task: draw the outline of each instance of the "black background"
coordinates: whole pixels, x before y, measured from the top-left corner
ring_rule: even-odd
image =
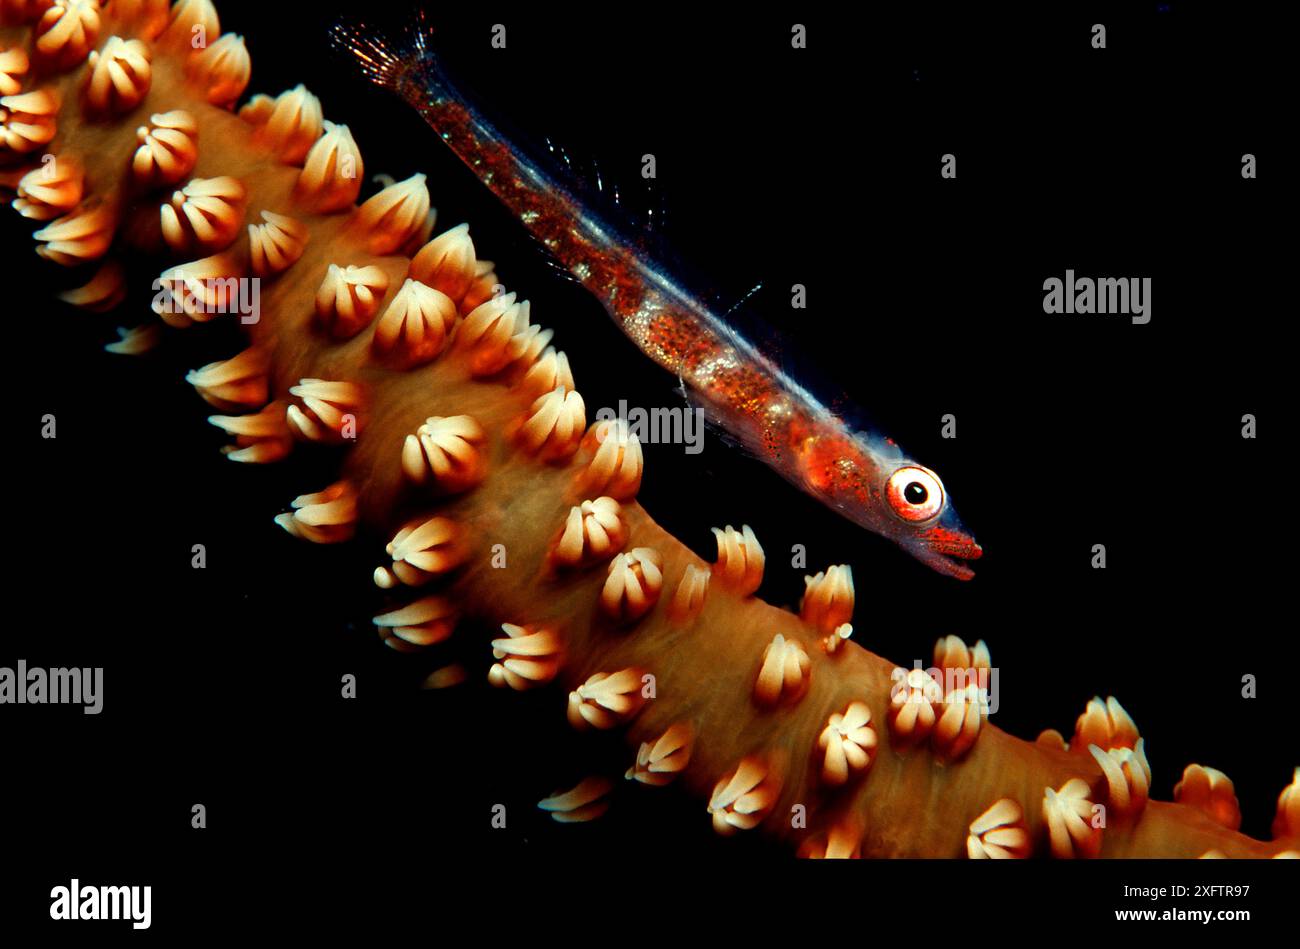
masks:
[[[1167,799],[1187,762],[1216,766],[1235,780],[1248,834],[1267,837],[1275,800],[1297,761],[1289,687],[1290,486],[1282,467],[1285,295],[1280,25],[1249,10],[1141,3],[1063,13],[748,11],[731,16],[653,7],[434,17],[449,64],[494,115],[600,161],[634,205],[667,210],[665,238],[723,310],[763,282],[735,319],[767,326],[763,344],[803,379],[937,469],[987,554],[968,585],[934,574],[885,541],[853,527],[711,436],[702,455],[648,445],[642,504],[685,542],[711,559],[711,525],[751,523],[769,555],[764,597],[794,606],[803,583],[781,552],[804,543],[812,570],[848,561],[857,583],[856,640],[905,665],[948,632],[988,642],[1002,678],[998,726],[1028,739],[1049,726],[1068,734],[1090,696],[1118,696],[1145,734],[1156,796]],[[88,316],[50,299],[71,278],[30,255],[29,225],[10,213],[3,224],[14,436],[10,441],[9,604],[0,664],[105,666],[105,711],[7,705],[1,713],[9,918],[46,919],[49,887],[69,880],[153,883],[155,928],[239,921],[245,897],[264,910],[305,892],[322,919],[370,920],[398,905],[450,913],[449,881],[480,873],[504,885],[520,867],[572,866],[638,888],[704,866],[771,882],[797,872],[759,839],[715,840],[700,801],[632,788],[593,826],[554,826],[533,804],[593,769],[627,767],[619,739],[571,734],[559,691],[506,695],[486,686],[487,630],[468,628],[432,656],[391,655],[372,633],[374,544],[324,550],[292,540],[271,522],[292,497],[332,481],[329,456],[302,450],[278,467],[232,466],[183,372],[237,351],[232,325],[169,332],[162,350],[141,361],[106,355],[97,346],[145,318],[158,261],[134,264],[131,297],[117,314]],[[308,84],[330,119],[350,125],[371,174],[426,172],[441,230],[468,219],[478,248],[568,352],[587,405],[678,405],[671,380],[622,337],[593,299],[552,272],[524,232],[407,108],[328,55],[325,31],[340,4],[295,8],[226,1],[221,26],[245,35],[254,62],[250,94]],[[1153,321],[1043,314],[1042,281],[1072,268],[1081,275],[1151,276]],[[426,672],[456,658],[471,671],[468,685],[436,694],[415,688]],[[656,154],[659,178],[648,196],[632,185],[643,153]],[[1107,906],[1115,875],[1067,877]],[[1017,877],[1015,893],[1061,884],[1045,872]],[[790,20],[808,24],[810,49],[789,48]],[[788,287],[807,284],[809,309],[790,310]],[[1091,23],[1108,24],[1108,50],[1090,49]],[[509,831],[489,828],[491,804],[508,806]],[[957,154],[958,180],[938,178],[942,153]],[[1242,153],[1258,155],[1260,180],[1241,179]],[[1241,415],[1258,416],[1260,439],[1240,438]],[[358,676],[359,698],[339,698],[342,674]],[[58,439],[39,438],[42,414],[58,416]],[[207,545],[208,569],[190,569],[192,544]],[[1092,544],[1107,545],[1108,569],[1090,569]],[[495,22],[507,24],[507,50],[487,44]],[[208,807],[208,829],[190,829],[194,802]],[[957,415],[958,439],[939,437],[943,414]],[[1258,677],[1258,699],[1239,694],[1246,673]],[[485,906],[515,902],[487,887]]]

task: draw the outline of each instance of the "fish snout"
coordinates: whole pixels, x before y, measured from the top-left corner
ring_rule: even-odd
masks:
[[[973,536],[959,528],[937,524],[917,535],[917,545],[913,552],[917,557],[937,571],[966,581],[974,577],[974,572],[965,562],[979,559],[984,551]]]

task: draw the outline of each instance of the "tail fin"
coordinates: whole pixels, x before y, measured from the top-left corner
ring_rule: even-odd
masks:
[[[368,79],[380,86],[400,94],[403,81],[414,71],[425,72],[434,65],[433,37],[434,30],[422,9],[417,8],[402,25],[386,27],[359,17],[342,19],[332,25],[329,32],[330,43],[335,52],[357,65]]]

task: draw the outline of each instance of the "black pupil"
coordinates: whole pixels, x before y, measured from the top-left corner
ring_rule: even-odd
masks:
[[[904,490],[904,498],[909,504],[918,505],[922,504],[928,499],[928,493],[924,486],[918,482],[915,481],[908,484]]]

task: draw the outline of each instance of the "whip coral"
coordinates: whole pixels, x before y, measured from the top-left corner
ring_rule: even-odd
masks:
[[[232,437],[227,457],[245,464],[275,463],[309,442],[341,448],[341,470],[285,500],[276,523],[304,542],[363,544],[374,555],[378,640],[401,652],[437,648],[466,619],[490,623],[477,674],[500,687],[502,702],[532,688],[553,691],[555,713],[583,732],[618,731],[627,741],[626,778],[656,794],[693,794],[719,834],[766,834],[809,856],[1072,857],[1271,857],[1300,848],[1295,785],[1281,795],[1272,842],[1242,835],[1231,782],[1214,769],[1189,767],[1173,803],[1149,798],[1151,775],[1138,729],[1116,700],[1090,704],[1071,737],[1023,741],[989,723],[978,686],[949,689],[927,670],[904,670],[849,639],[856,589],[847,565],[829,565],[810,577],[799,613],[757,598],[767,561],[759,535],[746,524],[716,526],[716,559],[707,562],[659,525],[635,499],[642,482],[655,478],[634,435],[609,420],[592,422],[579,388],[582,376],[517,287],[506,293],[463,224],[435,235],[428,180],[418,173],[357,204],[363,147],[305,87],[244,101],[251,65],[241,37],[222,34],[210,0],[5,2],[0,42],[0,136],[18,211],[40,222],[36,252],[60,264],[94,267],[77,303],[104,309],[125,291],[118,252],[157,255],[159,278],[184,296],[181,308],[157,307],[164,322],[194,333],[216,318],[241,325],[248,348],[190,373],[197,394],[221,412],[209,420]],[[558,822],[598,818],[622,784],[594,776],[539,803]],[[936,666],[988,670],[990,649],[945,639],[936,650]],[[259,313],[230,314],[240,280],[259,279]],[[156,339],[153,329],[123,329],[117,352],[141,352]],[[40,155],[53,154],[55,172],[42,179]]]

